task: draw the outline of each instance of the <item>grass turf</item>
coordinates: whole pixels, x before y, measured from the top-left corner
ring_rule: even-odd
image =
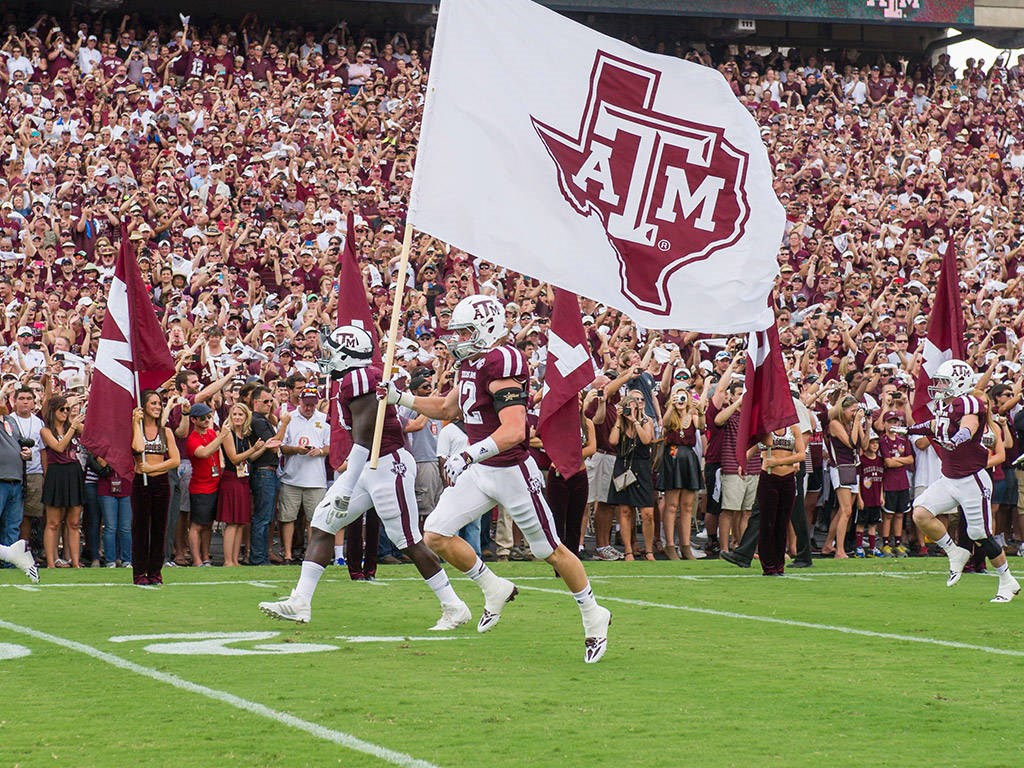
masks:
[[[944,559],[817,562],[785,579],[767,579],[721,562],[588,563],[595,590],[614,614],[609,651],[600,665],[585,666],[578,610],[542,563],[505,563],[494,570],[519,581],[521,593],[493,632],[480,636],[471,625],[458,629],[451,641],[350,642],[338,636],[426,636],[439,612],[434,598],[409,566],[382,567],[377,584],[350,583],[342,569],[329,569],[315,599],[312,624],[300,628],[257,613],[256,602],[288,593],[298,568],[180,569],[166,571],[163,589],[131,588],[127,571],[45,571],[38,592],[12,588],[25,582],[15,571],[0,571],[0,620],[82,643],[154,671],[171,674],[439,766],[617,766],[627,762],[650,766],[1018,765],[1024,755],[1018,727],[1024,708],[1014,687],[1024,658],[1024,601],[990,606],[996,579],[968,574],[955,589],[944,588]],[[395,764],[208,697],[178,688],[37,637],[0,627],[0,641],[29,647],[31,656],[0,661],[4,705],[0,720],[0,765],[34,766],[383,766]],[[268,642],[290,650],[300,643],[332,645],[338,649],[302,654],[172,655],[145,650],[158,640],[112,642],[116,635],[276,631],[274,638],[228,642],[230,649],[255,651]],[[483,602],[473,583],[458,578],[454,584],[478,617]],[[974,645],[979,648],[941,646],[908,638]]]

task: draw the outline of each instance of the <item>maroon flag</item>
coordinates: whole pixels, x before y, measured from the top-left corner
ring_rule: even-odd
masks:
[[[953,245],[947,242],[938,283],[936,287],[936,297],[931,309],[927,338],[923,344],[921,365],[917,375],[913,408],[913,419],[919,423],[930,418],[928,388],[935,372],[942,363],[951,359],[963,359],[965,355],[963,310],[959,290],[959,277]]]
[[[354,214],[351,208],[347,215],[347,228],[344,246],[340,255],[339,274],[339,291],[337,320],[338,326],[353,325],[366,329],[373,339],[376,351],[373,360],[376,365],[381,364],[376,325],[373,320],[356,254]],[[329,420],[331,426],[329,459],[332,467],[337,467],[346,460],[352,445],[350,433],[339,424],[335,405],[338,385],[335,380],[329,384],[330,401]]]
[[[745,386],[745,392],[741,408],[739,429],[736,445],[737,459],[741,467],[745,465],[747,450],[755,444],[760,436],[799,422],[791,394],[789,382],[782,358],[777,328],[774,323],[763,331],[751,332],[748,339]]]
[[[131,416],[142,390],[155,389],[175,374],[175,367],[167,343],[166,336],[159,323],[150,296],[141,275],[126,227],[122,223],[120,251],[111,285],[96,356],[82,440],[84,447],[107,461],[121,477],[131,477],[135,469],[131,447],[132,433]]]
[[[578,300],[575,294],[555,287],[555,297],[547,346],[547,359],[538,427],[538,434],[551,461],[561,475],[567,479],[580,471],[582,464],[579,393],[595,379],[595,371],[582,322]]]

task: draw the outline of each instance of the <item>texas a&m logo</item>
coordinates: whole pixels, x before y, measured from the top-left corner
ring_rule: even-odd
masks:
[[[744,187],[749,156],[725,139],[723,127],[706,125],[654,110],[661,72],[599,51],[593,67],[586,106],[575,135],[567,134],[532,117],[532,122],[557,168],[558,181],[564,198],[581,216],[598,216],[617,255],[623,294],[639,308],[657,314],[669,314],[672,304],[666,288],[670,275],[684,265],[708,258],[716,251],[734,244],[742,235],[750,211]]]
[[[498,310],[499,304],[489,297],[476,300],[471,302],[474,313],[473,320],[485,320],[496,316],[499,314]]]

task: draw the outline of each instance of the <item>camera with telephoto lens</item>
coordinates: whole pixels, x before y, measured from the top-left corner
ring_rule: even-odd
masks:
[[[20,448],[29,448],[31,449],[36,447],[36,441],[31,438],[19,437],[17,441]]]

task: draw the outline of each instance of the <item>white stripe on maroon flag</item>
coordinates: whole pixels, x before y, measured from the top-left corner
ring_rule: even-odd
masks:
[[[798,419],[781,353],[777,326],[773,323],[766,330],[751,332],[748,339],[745,384],[745,391],[741,407],[739,431],[736,445],[737,461],[741,467],[746,464],[746,451],[757,442],[759,437],[781,428],[797,423]]]
[[[579,393],[595,379],[595,368],[588,350],[587,341],[582,322],[578,298],[570,292],[556,287],[547,347],[547,357],[538,428],[538,434],[551,461],[562,476],[568,478],[580,471],[582,463]]]
[[[928,406],[929,399],[928,388],[932,381],[932,377],[940,365],[947,360],[965,358],[963,309],[959,291],[959,275],[956,265],[955,251],[951,242],[947,242],[938,283],[936,287],[936,297],[930,313],[927,337],[922,348],[922,363],[917,375],[913,408],[914,421],[919,422],[932,418]]]
[[[351,209],[347,215],[345,243],[340,256],[337,322],[339,327],[343,325],[353,325],[364,328],[373,339],[375,351],[374,364],[381,365],[377,328],[373,320],[356,254],[354,213]],[[329,398],[328,418],[330,425],[330,443],[329,462],[332,468],[337,468],[346,460],[352,446],[351,435],[341,424],[337,412],[337,400],[338,382],[331,380],[328,384]]]
[[[446,0],[441,4],[408,217],[413,226],[480,257],[618,308],[647,328],[683,328],[724,334],[767,328],[773,319],[765,301],[778,270],[776,256],[786,219],[772,188],[772,171],[757,123],[716,70],[676,58],[649,53],[584,27],[528,0]]]
[[[134,460],[131,449],[132,433],[131,412],[137,406],[139,390],[154,389],[174,375],[175,369],[164,332],[160,327],[150,295],[142,278],[126,227],[122,223],[120,250],[108,296],[108,301],[97,349],[82,440],[83,446],[95,455],[103,457],[121,477],[132,477],[134,470]]]

